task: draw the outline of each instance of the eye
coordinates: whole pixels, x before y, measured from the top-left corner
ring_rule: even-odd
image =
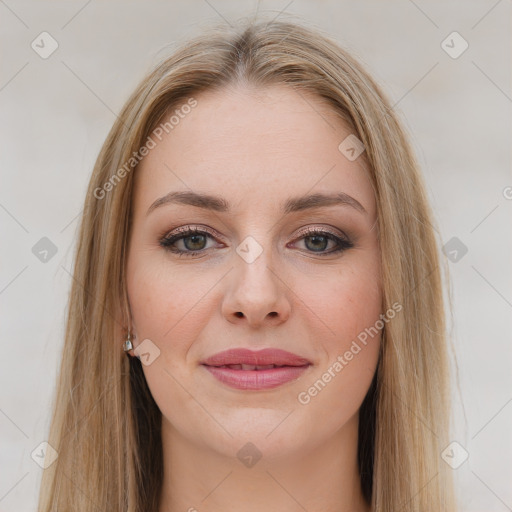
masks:
[[[159,243],[163,248],[180,256],[194,256],[205,251],[208,238],[215,238],[208,231],[195,228],[187,227],[176,233],[166,236],[160,239]],[[174,247],[177,242],[182,244],[183,248]]]
[[[340,252],[355,246],[348,238],[343,238],[328,231],[316,229],[309,229],[302,232],[301,237],[297,240],[304,240],[305,247],[311,252],[317,253],[322,256]],[[329,243],[330,242],[334,242],[336,246],[332,250],[325,252]]]
[[[207,246],[208,238],[212,239],[216,238],[209,231],[192,227],[186,227],[174,233],[164,236],[159,240],[159,244],[166,250],[181,256],[194,257],[206,252],[206,249],[212,248]],[[305,245],[309,252],[317,253],[322,256],[340,252],[355,246],[348,238],[343,238],[325,230],[313,229],[309,229],[301,232],[301,237],[296,240],[304,240]],[[326,252],[329,242],[334,242],[334,248]],[[182,247],[175,247],[181,242]]]

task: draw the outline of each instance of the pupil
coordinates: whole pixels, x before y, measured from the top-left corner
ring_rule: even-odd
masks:
[[[321,242],[322,247],[320,247],[320,250],[327,248],[325,246],[327,239],[325,236],[314,235],[316,236],[311,236],[306,238],[306,245],[308,245],[307,240],[316,240],[316,241],[320,240],[322,243]]]
[[[201,245],[201,241],[204,242],[204,235],[203,235],[197,234],[199,235],[192,235],[184,239],[185,243],[185,246],[190,250],[198,250],[202,248],[203,247],[199,247],[193,246],[195,247],[190,247],[190,244],[186,243],[187,240],[193,240],[192,245],[196,244],[194,243],[199,243],[200,246]],[[198,241],[199,238],[199,242]]]

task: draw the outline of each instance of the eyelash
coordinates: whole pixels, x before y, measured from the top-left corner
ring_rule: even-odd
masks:
[[[184,250],[172,248],[172,244],[182,239],[198,234],[211,236],[209,237],[214,238],[216,237],[206,229],[190,228],[187,227],[178,233],[173,234],[162,237],[159,241],[159,244],[167,251],[174,253],[179,257],[193,257],[206,252],[208,249],[194,250]],[[314,229],[308,229],[300,233],[300,238],[306,238],[316,236],[322,236],[334,241],[338,244],[338,248],[327,252],[323,252],[307,251],[318,255],[325,256],[344,251],[353,247],[354,245],[350,240],[342,238],[324,230]]]

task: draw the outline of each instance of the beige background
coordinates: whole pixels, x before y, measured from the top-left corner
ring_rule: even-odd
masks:
[[[88,179],[99,148],[125,99],[143,75],[180,40],[197,33],[203,24],[251,15],[258,5],[255,1],[104,2],[92,1],[47,2],[0,0],[1,55],[0,84],[1,173],[0,210],[2,258],[0,269],[1,346],[2,368],[0,375],[0,512],[34,511],[42,469],[31,459],[31,452],[46,438],[63,328],[77,223]],[[512,111],[510,34],[512,4],[511,0],[439,1],[280,1],[259,2],[259,12],[284,18],[291,13],[328,32],[363,61],[392,98],[410,133],[423,169],[439,226],[442,244],[456,236],[469,250],[457,263],[450,262],[454,310],[453,331],[460,376],[460,394],[453,392],[456,402],[454,439],[469,453],[469,459],[454,471],[465,512],[512,510],[512,437],[511,314],[512,308],[511,249],[512,177],[510,171],[511,115]],[[470,44],[464,53],[454,60],[442,49],[441,42],[455,30]],[[44,30],[58,42],[57,50],[44,60],[30,46]],[[42,237],[48,237],[58,250],[45,264],[31,250]]]

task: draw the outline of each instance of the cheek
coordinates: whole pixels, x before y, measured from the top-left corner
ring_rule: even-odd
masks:
[[[348,349],[352,340],[356,339],[366,329],[374,325],[378,319],[381,312],[382,299],[378,281],[372,277],[371,273],[365,274],[351,273],[331,287],[330,296],[332,300],[325,304],[326,311],[329,319],[331,328],[334,333],[330,338],[330,353],[335,345],[340,350]]]
[[[332,426],[343,424],[358,410],[369,388],[377,366],[382,332],[382,298],[379,277],[373,258],[371,264],[347,266],[337,279],[325,281],[318,289],[323,293],[311,294],[312,308],[328,328],[323,330],[323,337],[319,340],[324,355],[317,372],[310,381],[304,383],[297,401],[314,417],[328,410],[332,416]]]
[[[134,327],[138,343],[147,338],[153,341],[159,348],[164,359],[168,359],[171,366],[175,366],[177,353],[186,353],[203,328],[211,311],[206,311],[207,301],[203,300],[208,291],[213,285],[208,279],[191,279],[188,273],[173,271],[172,267],[162,258],[148,258],[144,261],[142,254],[138,259],[136,254],[131,261],[129,259],[127,286]]]
[[[172,405],[179,404],[182,409],[190,398],[178,383],[185,381],[186,368],[184,364],[190,348],[204,327],[202,323],[206,314],[200,300],[207,290],[201,290],[201,281],[192,283],[189,277],[185,278],[183,273],[173,272],[169,264],[149,258],[143,261],[143,257],[132,257],[128,264],[127,288],[133,323],[136,334],[135,346],[148,338],[158,347],[159,355],[151,363],[142,367],[149,389],[159,408],[166,417],[173,417],[174,411]]]
[[[336,353],[342,353],[350,347],[352,340],[356,339],[359,334],[375,324],[382,312],[382,298],[378,260],[378,254],[364,255],[354,254],[351,258],[347,258],[345,266],[336,272],[322,275],[315,279],[306,276],[301,278],[302,282],[300,288],[306,300],[325,326],[323,341],[323,347],[331,358]]]
[[[127,283],[128,292],[134,325],[139,340],[146,338],[161,341],[166,331],[172,327],[174,318],[179,316],[181,301],[171,300],[173,287],[177,285],[170,275],[165,277],[155,269],[147,265],[141,265],[136,267],[132,266]]]

